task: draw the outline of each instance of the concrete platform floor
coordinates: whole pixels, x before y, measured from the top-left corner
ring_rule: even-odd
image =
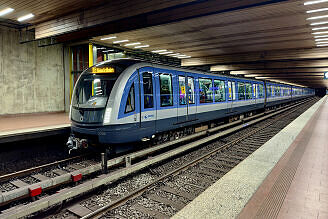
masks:
[[[327,97],[324,97],[261,147],[206,190],[194,200],[176,214],[173,218],[238,218],[282,218],[317,218],[321,216],[328,218],[325,212],[327,200],[327,173],[328,163],[327,144],[328,140],[325,135],[328,131],[328,108]],[[261,187],[264,182],[270,183],[271,187]],[[288,156],[294,153],[294,157]],[[296,151],[297,146],[301,149]],[[271,174],[276,174],[273,178]]]
[[[0,116],[0,132],[3,132],[19,130],[34,128],[38,128],[43,127],[59,125],[70,124],[68,113],[60,112],[56,113],[46,113],[36,114],[18,115]]]

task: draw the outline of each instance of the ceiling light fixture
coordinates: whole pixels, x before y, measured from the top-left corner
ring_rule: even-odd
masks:
[[[177,56],[177,58],[183,59],[187,58],[191,58],[191,56],[187,56],[186,55],[182,56]]]
[[[322,9],[318,9],[306,11],[306,13],[313,13],[325,11],[328,11],[328,8],[320,8]]]
[[[117,40],[119,41],[115,41],[112,43],[117,44],[125,42],[129,42],[129,40]]]
[[[326,27],[322,27],[312,28],[313,31],[317,30],[321,30],[328,29],[328,26],[324,26]]]
[[[254,77],[257,79],[269,79],[271,77],[265,77],[262,76],[258,77]]]
[[[116,36],[113,36],[109,37],[101,38],[101,40],[105,40],[114,39],[118,38]]]
[[[31,13],[29,14],[28,14],[18,18],[17,20],[20,22],[26,20],[27,20],[34,17],[35,16]]]
[[[320,42],[314,42],[317,44],[327,44],[328,42],[322,41]]]
[[[315,39],[315,41],[328,41],[328,38],[322,38],[320,39]]]
[[[308,1],[303,4],[305,5],[309,5],[321,3],[326,2],[328,2],[328,0],[314,0],[312,1]]]
[[[259,74],[247,74],[249,75],[245,74],[244,77],[255,77],[262,76]]]
[[[142,45],[138,46],[133,47],[135,48],[145,48],[150,46],[148,45]]]
[[[314,38],[323,38],[328,37],[328,35],[317,35],[319,36],[314,36]]]
[[[3,16],[10,13],[14,11],[15,10],[11,8],[7,8],[0,11],[0,16]]]
[[[171,54],[175,52],[172,51],[168,51],[164,52],[159,52],[158,54],[164,55],[165,54]]]
[[[323,31],[321,32],[317,32],[311,33],[314,35],[324,34],[328,34],[328,31]]]
[[[230,71],[230,74],[233,75],[243,75],[248,73],[244,71],[243,71]]]
[[[318,22],[312,23],[309,25],[313,26],[317,25],[328,24],[328,21],[324,21],[322,22]]]
[[[167,55],[169,56],[173,56],[182,55],[179,53],[176,53],[172,54]]]
[[[315,46],[320,47],[328,46],[328,43],[324,44],[318,44]]]
[[[164,49],[160,49],[162,50],[157,50],[151,51],[154,53],[166,52],[168,50]]]
[[[140,45],[142,43],[138,42],[134,42],[136,43],[130,43],[123,45],[125,46],[129,46]]]
[[[306,19],[308,20],[314,20],[323,18],[327,18],[328,16],[328,15],[323,15],[321,16],[310,17]]]

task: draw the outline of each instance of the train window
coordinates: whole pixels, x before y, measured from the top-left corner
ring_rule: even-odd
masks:
[[[199,78],[199,87],[200,103],[209,103],[213,102],[213,94],[212,79],[204,78]]]
[[[127,113],[131,112],[135,110],[135,96],[134,85],[133,83],[128,94],[127,100],[126,102],[125,113]]]
[[[178,76],[179,84],[179,104],[182,105],[186,105],[186,88],[185,77],[183,76]]]
[[[164,107],[169,106],[173,106],[173,97],[172,80],[172,76],[169,74],[161,74],[159,75],[160,81],[160,98],[161,106]]]
[[[241,100],[245,100],[245,88],[244,83],[238,82],[238,99]]]
[[[194,104],[195,102],[195,93],[194,82],[194,78],[190,77],[188,77],[188,92],[189,104]]]
[[[258,92],[259,96],[257,97],[261,98],[264,98],[264,95],[263,84],[259,84],[258,90],[260,90]]]
[[[154,104],[153,88],[152,75],[151,73],[146,72],[142,74],[143,79],[143,83],[144,99],[144,108],[153,108]]]
[[[253,84],[252,87],[253,85],[253,97],[254,99],[258,98],[258,93],[257,84]]]
[[[246,83],[246,97],[247,101],[248,99],[252,99],[252,85],[250,83]]]
[[[225,81],[219,80],[214,80],[214,86],[215,102],[224,102],[226,98],[224,97],[226,96],[225,93]]]

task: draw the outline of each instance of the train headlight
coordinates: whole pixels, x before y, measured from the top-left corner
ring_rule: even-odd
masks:
[[[110,120],[110,116],[112,109],[113,108],[106,108],[104,116],[104,122],[102,123],[107,124],[109,124]]]

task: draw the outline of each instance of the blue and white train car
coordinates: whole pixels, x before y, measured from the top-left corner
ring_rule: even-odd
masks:
[[[69,141],[69,145],[90,144],[90,143],[111,144],[139,141],[143,139],[149,139],[167,131],[182,128],[209,121],[258,110],[264,109],[266,102],[271,105],[291,100],[291,88],[286,85],[281,85],[280,90],[269,91],[276,95],[266,98],[266,90],[264,81],[237,78],[213,74],[205,74],[200,72],[147,63],[130,59],[120,59],[100,63],[84,71],[78,80],[74,89],[70,113],[70,118],[72,122],[72,135]],[[269,85],[274,87],[274,83]]]

